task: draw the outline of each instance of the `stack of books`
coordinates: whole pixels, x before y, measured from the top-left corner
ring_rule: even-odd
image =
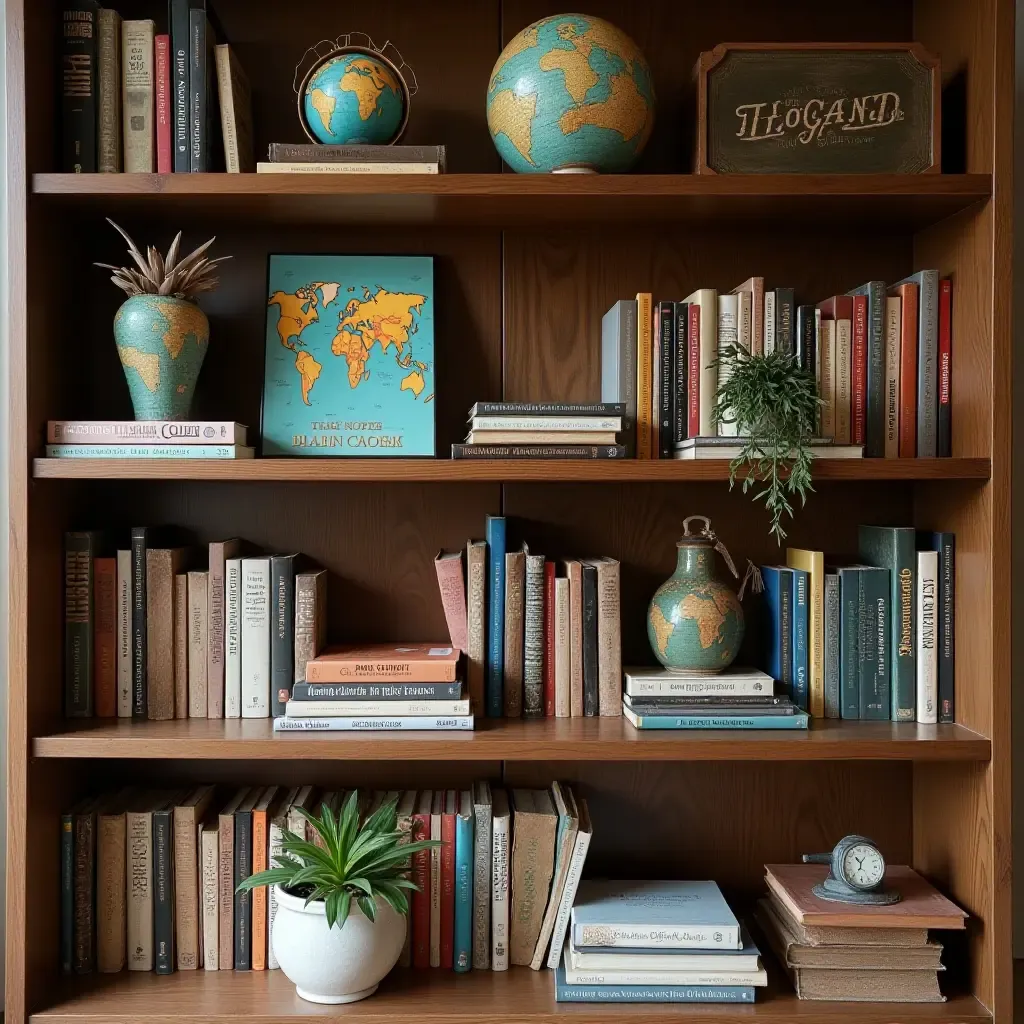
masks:
[[[158,791],[132,787],[85,798],[61,817],[61,963],[65,973],[195,970],[265,970],[279,967],[270,939],[277,903],[273,888],[236,892],[239,882],[274,863],[286,829],[312,842],[316,835],[300,811],[319,816],[324,805],[338,813],[352,791],[321,791],[315,786],[256,785],[234,789],[204,785],[186,791]],[[560,961],[572,907],[592,836],[587,801],[559,781],[543,789],[505,789],[480,779],[464,790],[356,791],[362,821],[386,800],[396,800],[398,827],[411,840],[440,839],[441,847],[414,855],[410,872],[420,891],[410,892],[407,939],[399,964],[416,968],[507,971],[511,964],[552,968]]]
[[[247,427],[231,421],[75,421],[48,421],[46,454],[48,458],[175,459],[251,459],[254,454],[254,448],[247,446]]]
[[[434,174],[445,173],[445,146],[385,145],[337,145],[272,143],[269,147],[267,162],[259,162],[256,166],[257,173],[383,174]]]
[[[767,976],[759,961],[759,950],[743,930],[714,881],[588,881],[581,882],[571,917],[571,931],[556,978],[555,990],[557,1002],[658,1002],[673,1003],[754,1002],[756,989],[767,985]]]
[[[332,647],[306,664],[304,683],[295,683],[283,717],[275,718],[274,731],[325,731],[426,730],[439,731],[472,730],[475,724],[470,699],[463,691],[462,651],[447,645],[393,644]]]
[[[766,673],[755,668],[728,668],[718,675],[677,669],[653,668],[626,668],[622,715],[637,729],[807,729],[809,716],[787,697],[774,694],[775,681]]]
[[[954,663],[955,603],[955,534],[945,532],[918,531],[911,527],[860,526],[857,563],[827,564],[824,552],[789,548],[786,566],[761,566],[764,583],[764,667],[796,705],[815,717],[947,724],[955,722]]]
[[[792,287],[766,289],[764,277],[752,277],[727,293],[702,287],[681,301],[654,301],[650,292],[618,301],[602,318],[601,400],[625,404],[627,420],[636,427],[626,439],[629,454],[641,458],[732,458],[730,449],[715,451],[707,447],[707,438],[727,437],[739,452],[736,424],[716,422],[714,413],[719,385],[732,370],[734,350],[758,355],[782,352],[815,375],[822,404],[818,427],[821,458],[951,456],[952,282],[934,270],[923,270],[891,286],[876,280],[814,304],[798,304]]]
[[[964,929],[966,914],[908,866],[888,866],[884,886],[899,891],[901,902],[888,906],[859,906],[822,900],[812,893],[812,886],[823,881],[830,869],[822,864],[765,865],[768,896],[758,902],[754,917],[793,983],[800,999],[884,1002],[944,1002],[939,985],[942,945],[929,938],[929,929]]]
[[[469,432],[464,443],[452,445],[452,459],[486,458],[511,459],[608,459],[625,457],[626,447],[618,443],[619,433],[625,430],[625,406],[621,403],[556,403],[478,402],[471,407],[469,415]]]

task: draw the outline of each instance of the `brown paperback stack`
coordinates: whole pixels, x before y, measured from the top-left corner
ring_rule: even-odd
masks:
[[[823,900],[813,895],[811,886],[826,879],[828,866],[812,864],[765,865],[769,895],[758,902],[755,919],[793,982],[799,998],[835,1001],[908,1002],[944,1002],[938,983],[942,946],[929,938],[929,929],[963,929],[966,914],[908,866],[889,866],[885,874],[885,887],[900,891],[901,901],[890,906],[860,906]]]

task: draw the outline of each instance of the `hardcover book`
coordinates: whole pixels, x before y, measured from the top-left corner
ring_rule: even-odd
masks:
[[[544,614],[545,606],[544,583],[544,556],[527,554],[525,560],[524,631],[523,718],[544,718]]]
[[[176,623],[174,613],[175,579],[187,553],[182,549],[147,548],[146,553],[146,693],[148,719],[153,720],[172,720],[175,716]]]
[[[492,793],[492,847],[491,870],[491,962],[493,971],[506,971],[509,966],[509,955],[511,828],[510,808],[507,792],[497,787]]]
[[[551,942],[557,915],[568,874],[580,823],[575,799],[570,787],[555,780],[551,787],[551,794],[558,816],[558,822],[555,844],[555,861],[551,886],[538,940],[530,966],[537,971],[544,965]]]
[[[65,612],[65,681],[64,708],[66,717],[92,717],[93,709],[94,642],[93,637],[94,601],[94,558],[99,539],[97,534],[89,532],[70,532],[65,535],[64,554]]]
[[[504,636],[505,632],[504,611],[505,603],[506,521],[504,516],[488,516],[486,522],[486,547],[487,553],[486,602],[487,645],[485,689],[486,715],[492,718],[502,718],[504,705]]]
[[[326,639],[326,620],[327,574],[326,570],[297,573],[295,579],[294,651],[292,699],[295,699],[295,685],[305,684],[307,664],[318,656],[324,647]]]
[[[114,556],[93,559],[94,597],[94,712],[97,717],[116,717],[117,709],[117,562]]]
[[[593,832],[586,800],[581,797],[576,801],[577,815],[577,828],[570,858],[556,911],[546,965],[550,968],[557,967],[561,959],[566,936],[569,928],[571,912],[576,897]]]
[[[296,566],[297,554],[275,555],[271,558],[271,644],[270,659],[271,681],[271,710],[274,718],[283,714],[290,700],[295,674],[295,644]]]
[[[505,717],[516,718],[522,715],[524,678],[524,630],[526,555],[523,549],[507,553],[505,557],[504,660],[504,676],[503,693]]]
[[[616,302],[602,319],[601,374],[601,395],[603,403],[622,403],[624,407],[626,454],[630,457],[636,457],[637,380],[636,360],[637,356],[637,302],[634,298]]]
[[[955,535],[951,532],[920,532],[917,536],[917,547],[921,550],[935,550],[938,555],[938,571],[936,596],[938,672],[939,722],[945,724],[955,723],[954,652],[955,630]]]
[[[452,682],[457,679],[461,652],[447,645],[409,644],[403,645],[383,644],[332,646],[306,666],[306,680],[311,683],[350,682]]]
[[[475,826],[473,796],[469,789],[456,794],[455,837],[455,849],[453,967],[456,972],[467,972],[472,968],[474,915],[474,852]]]
[[[152,796],[143,792],[129,803],[126,813],[126,864],[128,875],[126,936],[129,971],[151,971],[153,967],[153,865]]]
[[[671,985],[637,985],[615,984],[600,985],[586,984],[575,985],[567,982],[564,966],[558,966],[555,976],[555,1002],[672,1003],[754,1003],[756,989],[752,986]]]
[[[461,550],[452,553],[439,552],[434,561],[442,603],[451,643],[454,648],[465,651],[468,646],[468,627],[465,585]]]
[[[87,173],[97,171],[97,66],[99,5],[93,0],[75,0],[64,7],[62,13],[61,85],[62,89],[62,170],[66,172]]]
[[[207,718],[223,718],[225,714],[225,654],[226,562],[238,556],[241,542],[235,539],[218,542],[210,542],[209,550],[208,607],[207,692],[208,699]]]
[[[312,256],[271,254],[269,265],[265,374],[262,421],[263,456],[435,456],[433,259],[425,256]]]
[[[674,973],[691,972],[758,972],[760,965],[760,952],[745,928],[741,927],[742,948],[717,950],[659,949],[624,949],[612,947],[592,947],[577,949],[569,944],[565,966],[578,971],[599,972],[619,972],[634,971]]]
[[[550,794],[545,790],[514,789],[512,793],[512,835],[513,839],[511,876],[512,912],[511,919],[510,960],[512,964],[527,965],[532,961],[542,926],[550,885],[554,871],[555,845],[558,816]]]
[[[466,557],[467,627],[466,674],[467,689],[475,714],[485,714],[484,699],[484,684],[486,657],[487,618],[486,613],[487,577],[487,557],[486,542],[470,540],[467,544]]]
[[[98,809],[96,828],[96,967],[100,973],[118,973],[124,968],[126,957],[126,854],[127,840],[125,807],[126,793],[118,793],[105,800]]]
[[[939,403],[939,337],[939,276],[937,270],[923,270],[897,283],[894,288],[904,285],[913,284],[918,286],[917,333],[917,417],[917,457],[934,457],[938,454],[937,423]]]
[[[492,827],[493,803],[491,788],[487,780],[473,783],[472,795],[474,832],[473,879],[472,965],[477,971],[490,969],[491,916]]]
[[[433,850],[421,850],[412,856],[411,877],[418,888],[410,893],[409,900],[411,911],[411,952],[412,966],[419,969],[430,967],[431,862]],[[412,819],[412,841],[417,842],[431,838],[431,817],[432,793],[428,790],[419,793]]]
[[[155,140],[154,41],[154,22],[150,20],[136,20],[122,22],[122,58],[123,78],[122,85],[124,168],[126,172],[152,172],[156,169]]]
[[[121,17],[115,10],[101,7],[98,12],[97,89],[98,97],[97,152],[97,170],[102,173],[114,173],[122,171],[121,77]]]

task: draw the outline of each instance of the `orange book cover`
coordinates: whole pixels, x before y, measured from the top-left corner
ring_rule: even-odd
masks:
[[[459,678],[458,671],[461,651],[447,643],[440,644],[390,644],[337,646],[329,648],[307,664],[306,681],[318,683],[361,681],[385,683],[399,681],[422,682],[453,682]]]
[[[254,971],[265,971],[267,964],[268,921],[268,889],[264,886],[252,890],[251,915],[251,966]],[[269,836],[268,824],[270,807],[276,797],[279,787],[267,787],[252,812],[252,869],[253,875],[268,868]]]
[[[891,295],[899,296],[902,301],[902,313],[900,347],[900,374],[898,454],[900,458],[915,458],[917,453],[917,435],[918,322],[919,288],[918,283],[908,282],[889,289]]]
[[[94,647],[94,708],[97,717],[115,717],[117,698],[117,666],[116,605],[117,599],[116,558],[112,557],[94,558],[93,570],[94,574],[95,630]]]
[[[772,892],[802,925],[817,927],[843,927],[937,929],[964,929],[967,914],[945,897],[911,867],[887,865],[884,884],[886,889],[899,891],[901,901],[888,906],[859,906],[823,900],[813,894],[812,885],[824,881],[830,871],[828,865],[802,864],[770,864],[765,866],[767,881]]]

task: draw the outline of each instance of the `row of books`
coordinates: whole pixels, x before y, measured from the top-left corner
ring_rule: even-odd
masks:
[[[550,403],[476,402],[469,411],[469,430],[464,443],[452,444],[452,459],[490,458],[599,459],[623,458],[627,452],[625,446],[619,443],[619,435],[624,429],[625,406],[621,403]]]
[[[253,457],[254,449],[247,445],[247,427],[231,421],[160,421],[156,420],[92,421],[50,420],[47,424],[46,457],[51,458],[184,459],[248,459]]]
[[[168,0],[166,23],[159,28],[152,19],[123,20],[115,10],[101,7],[95,0],[68,0],[63,6],[61,24],[63,170],[70,172],[200,172],[226,169],[233,172],[254,170],[250,86],[233,50],[225,43],[219,43],[205,0]]]
[[[547,717],[620,716],[621,708],[620,564],[610,557],[551,559],[533,551],[517,534],[517,524],[501,516],[487,516],[485,541],[469,541],[464,552],[441,553],[435,561],[443,606],[453,647],[467,653],[467,676],[470,696],[489,718],[512,717],[537,718]]]
[[[239,882],[273,863],[286,829],[313,841],[315,836],[299,810],[318,815],[324,803],[337,812],[350,793],[318,791],[315,787],[247,786],[228,794],[206,784],[185,792],[145,792],[133,789],[87,798],[63,815],[61,834],[61,964],[68,973],[196,970],[263,970],[279,967],[269,938],[278,904],[273,890],[236,891]],[[559,962],[592,832],[586,801],[558,781],[546,789],[504,789],[480,780],[469,789],[357,793],[362,820],[386,799],[397,802],[399,828],[412,840],[440,839],[442,846],[413,855],[409,873],[420,889],[411,894],[407,938],[400,964],[417,968],[506,971],[510,964],[553,967]]]
[[[326,626],[326,571],[301,571],[297,554],[240,557],[244,545],[237,539],[212,542],[203,550],[176,545],[174,532],[139,527],[131,530],[130,545],[124,548],[98,531],[69,532],[65,536],[65,714],[69,717],[113,717],[141,719],[269,717],[282,714],[295,682],[305,680],[307,664],[323,649]]]
[[[818,551],[788,548],[786,566],[762,566],[765,612],[764,667],[796,705],[816,717],[927,723],[955,722],[955,534],[902,527],[861,526],[858,535],[858,561],[840,564]]]
[[[625,404],[627,421],[636,425],[627,441],[628,452],[639,458],[687,458],[695,438],[737,437],[737,423],[715,419],[718,385],[731,371],[737,350],[756,355],[782,351],[815,376],[822,403],[818,434],[838,446],[861,446],[868,457],[951,456],[952,282],[934,270],[923,270],[891,286],[877,280],[815,304],[798,304],[792,288],[765,289],[764,277],[752,277],[728,293],[702,287],[681,301],[653,301],[650,292],[616,302],[602,320],[601,401]]]

